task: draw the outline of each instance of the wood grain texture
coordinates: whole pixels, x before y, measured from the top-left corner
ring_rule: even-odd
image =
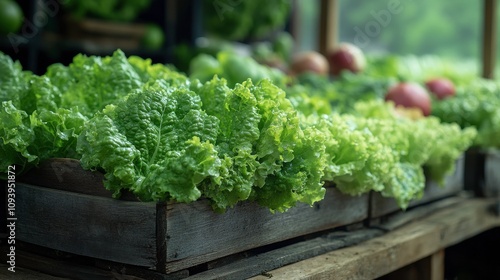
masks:
[[[267,209],[259,206],[254,203],[242,203],[222,214],[213,213],[207,201],[200,201],[190,204],[167,204],[167,233],[166,237],[167,251],[167,258],[166,271],[170,272],[189,267],[232,254],[314,232],[354,223],[365,219],[368,215],[368,195],[356,197],[344,195],[334,188],[327,188],[325,199],[317,203],[312,207],[305,205],[300,205],[291,209],[287,212],[273,214]]]
[[[500,218],[492,215],[488,209],[493,200],[477,199],[467,199],[462,203],[439,211],[423,219],[412,223],[381,236],[367,241],[354,246],[334,251],[268,272],[272,279],[373,279],[384,275],[436,253],[442,249],[460,242],[489,229],[500,226]],[[250,279],[257,280],[269,279],[265,276],[258,276]]]
[[[17,280],[56,280],[71,279],[69,278],[65,278],[53,276],[36,271],[20,267],[16,267],[15,272],[13,273],[8,271],[9,266],[2,263],[0,265],[0,279]]]
[[[79,160],[67,158],[53,158],[40,163],[38,167],[30,170],[25,174],[19,176],[18,181],[33,185],[72,192],[111,198],[113,193],[105,188],[103,182],[104,178],[104,174],[98,171],[92,171],[83,169]],[[137,201],[137,198],[130,193],[124,191],[119,199],[124,200]]]
[[[84,170],[81,166],[79,160],[66,158],[56,158],[41,162],[37,168],[33,168],[18,178],[18,181],[24,182],[33,185],[74,192],[105,197],[112,197],[112,192],[105,189],[103,184],[104,176],[101,172]]]
[[[497,42],[497,0],[484,0],[483,16],[483,29],[482,52],[482,76],[485,78],[493,79],[495,76],[496,50]]]
[[[18,183],[16,187],[16,213],[17,217],[16,226],[17,239],[34,244],[80,255],[153,268],[156,264],[156,205],[150,203],[132,202],[56,190]]]
[[[409,208],[424,204],[460,193],[464,188],[464,170],[465,158],[461,157],[457,162],[454,172],[446,177],[444,186],[439,185],[435,181],[427,180],[423,195],[421,199],[410,201]],[[396,212],[401,210],[401,209],[393,198],[389,198],[383,197],[380,193],[372,192],[370,195],[370,219],[382,217],[382,216]]]
[[[237,261],[225,266],[197,274],[185,280],[228,279],[246,279],[250,277],[264,273],[267,271],[292,263],[316,256],[327,252],[357,244],[361,242],[383,234],[383,230],[373,229],[364,229],[351,232],[334,232],[324,236],[301,242],[277,249],[248,258]]]
[[[336,47],[338,39],[338,23],[339,5],[338,0],[320,0],[320,15],[318,23],[319,27],[318,45],[320,53],[327,57],[329,53],[332,49]]]
[[[381,280],[419,280],[423,279],[432,280],[444,280],[445,273],[444,268],[444,250],[441,250],[428,257],[422,259],[379,278],[376,279]]]
[[[484,166],[484,182],[483,189],[482,193],[483,193],[485,197],[496,197],[500,199],[500,151],[487,151]]]

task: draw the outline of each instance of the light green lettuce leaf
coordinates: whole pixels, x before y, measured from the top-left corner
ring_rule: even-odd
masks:
[[[198,199],[201,193],[196,185],[209,176],[217,176],[219,162],[213,144],[217,136],[218,120],[202,111],[199,97],[186,89],[180,88],[172,91],[153,89],[133,92],[128,98],[108,107],[89,121],[79,139],[77,148],[82,155],[81,163],[86,168],[104,168],[106,178],[105,187],[115,192],[115,197],[120,194],[121,189],[128,189],[145,201],[172,199],[182,202],[189,202]]]

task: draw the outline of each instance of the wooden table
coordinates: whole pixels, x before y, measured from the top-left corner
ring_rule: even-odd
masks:
[[[400,268],[416,262],[420,269],[409,269],[409,273],[419,272],[419,276],[408,276],[394,275],[394,279],[444,279],[444,273],[444,249],[474,236],[487,230],[500,226],[500,218],[492,214],[488,209],[494,201],[485,199],[467,199],[424,218],[357,245],[337,250],[271,271],[267,276],[258,276],[250,279],[257,280],[268,280],[270,275],[273,279],[372,279],[383,276]]]

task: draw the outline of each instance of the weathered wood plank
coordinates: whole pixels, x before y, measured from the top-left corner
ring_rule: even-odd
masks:
[[[41,162],[37,168],[32,168],[25,174],[19,176],[18,181],[33,185],[74,192],[105,197],[112,197],[112,192],[105,189],[103,184],[104,176],[101,172],[93,172],[85,170],[81,167],[79,160],[66,158],[55,158]]]
[[[70,278],[65,278],[57,277],[46,274],[28,269],[20,267],[16,267],[15,272],[10,272],[7,270],[8,266],[2,263],[0,263],[0,279],[19,280],[59,280],[68,279]]]
[[[98,171],[84,170],[81,166],[79,160],[67,158],[53,158],[42,162],[35,168],[30,169],[27,173],[20,176],[17,181],[33,185],[55,189],[79,193],[104,197],[112,197],[113,193],[105,188],[103,182],[104,178],[104,174]],[[137,198],[129,192],[123,191],[120,200],[126,200],[137,201]]]
[[[300,205],[291,209],[287,212],[273,214],[267,209],[259,206],[254,203],[243,203],[223,214],[214,213],[206,201],[200,201],[190,204],[167,204],[167,233],[166,237],[167,251],[167,258],[166,271],[171,272],[246,250],[307,234],[361,221],[368,217],[368,195],[356,197],[344,195],[334,188],[327,188],[325,199],[317,203],[312,207],[305,205]]]
[[[319,27],[319,36],[318,40],[319,50],[322,55],[327,56],[330,51],[336,46],[338,39],[338,23],[339,5],[338,0],[320,0],[320,15],[318,23]]]
[[[399,280],[403,279],[408,280],[419,280],[423,279],[434,280],[444,280],[444,250],[440,250],[430,256],[404,267],[397,270],[387,275],[386,275],[376,279],[381,280]]]
[[[153,268],[156,264],[156,205],[151,203],[132,202],[56,190],[18,183],[16,187],[16,213],[17,217],[16,226],[16,236],[19,240],[75,254]]]
[[[267,271],[292,263],[319,255],[334,250],[357,244],[374,237],[382,235],[383,231],[376,229],[363,229],[352,232],[335,232],[325,236],[297,243],[249,258],[237,261],[228,265],[218,268],[197,274],[186,279],[193,280],[224,279],[244,279],[264,273]]]
[[[387,231],[391,231],[411,222],[413,222],[428,216],[440,210],[451,206],[457,204],[464,202],[467,199],[456,196],[458,197],[451,197],[442,199],[434,202],[430,204],[418,206],[409,210],[405,212],[398,212],[391,214],[387,215],[382,218],[380,223],[377,223],[372,220],[369,224],[371,227],[375,227],[383,229]]]
[[[445,251],[446,250],[442,249],[437,252],[429,257],[430,276],[429,279],[432,280],[441,280],[445,279],[445,269],[444,265],[445,255]]]
[[[484,78],[495,79],[496,48],[497,44],[497,0],[484,0],[484,6],[483,29],[482,52],[482,75]]]
[[[454,172],[446,177],[444,186],[441,186],[435,182],[430,180],[426,182],[424,193],[421,199],[410,202],[409,208],[420,205],[456,194],[464,189],[464,170],[465,158],[461,157],[457,162]],[[396,212],[401,210],[401,209],[393,198],[388,198],[384,197],[379,193],[372,192],[370,195],[370,219],[379,217]]]
[[[496,197],[500,198],[500,150],[493,151],[487,151],[484,166],[484,189],[482,193],[486,197]]]
[[[268,272],[275,279],[332,279],[332,275],[336,279],[372,279],[382,276],[423,258],[431,255],[442,249],[460,242],[486,230],[500,226],[500,218],[492,215],[488,209],[493,200],[475,199],[469,199],[458,205],[441,210],[428,217],[395,230],[384,235],[353,246],[334,251]],[[250,279],[259,280],[269,279],[265,276],[258,276]]]

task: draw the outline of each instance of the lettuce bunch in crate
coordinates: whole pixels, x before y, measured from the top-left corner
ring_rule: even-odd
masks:
[[[216,58],[201,56],[193,61],[195,71],[188,77],[164,65],[137,57],[126,57],[123,52],[117,51],[110,57],[77,55],[70,65],[53,64],[42,77],[27,72],[5,55],[0,55],[0,120],[0,167],[6,171],[8,165],[15,164],[28,169],[47,159],[61,157],[80,159],[83,168],[104,171],[105,185],[117,198],[126,189],[144,201],[167,201],[190,202],[203,198],[209,199],[216,211],[223,211],[241,201],[255,201],[273,211],[285,211],[298,203],[313,204],[325,195],[324,181],[332,181],[344,194],[359,195],[373,190],[395,198],[401,207],[406,207],[411,200],[419,197],[424,187],[423,166],[428,166],[434,179],[441,180],[452,170],[455,160],[471,143],[476,134],[474,129],[462,129],[456,124],[441,124],[435,117],[413,120],[399,116],[394,108],[377,98],[377,91],[388,81],[383,79],[368,79],[363,84],[365,77],[346,77],[336,86],[322,79],[306,78],[306,82],[294,82],[282,73],[257,64],[254,60],[223,52]],[[343,90],[361,93],[369,91],[368,97],[356,102],[341,97]]]

